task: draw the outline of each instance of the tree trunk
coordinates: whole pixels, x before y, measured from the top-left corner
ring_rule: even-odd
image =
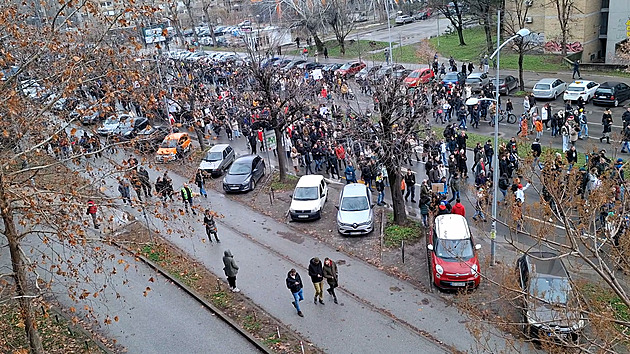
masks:
[[[207,20],[208,25],[213,44],[213,47],[217,48],[216,37],[214,31],[214,27],[208,11],[208,8],[204,2],[204,7],[203,9],[205,16]]]
[[[345,56],[345,38],[337,38],[338,44],[339,42],[340,49],[340,53],[342,57]]]
[[[461,25],[457,25],[459,26],[455,26],[456,30],[458,34],[459,42],[460,42],[459,45],[461,46],[465,46],[466,44],[464,40],[463,31],[463,26]]]
[[[566,57],[567,55],[567,33],[568,29],[564,28],[565,29],[561,28],[561,52],[563,57]]]
[[[283,133],[278,127],[274,127],[274,131],[276,138],[277,143],[276,144],[276,151],[278,163],[279,175],[279,182],[286,182],[287,170],[287,166],[286,153],[284,150],[284,138]]]
[[[396,168],[395,166],[387,166],[388,175],[390,184],[390,190],[392,198],[393,218],[394,224],[399,225],[403,225],[406,223],[407,219],[406,209],[403,196],[401,190],[401,179],[400,168]]]
[[[490,55],[492,52],[493,54],[494,44],[492,40],[492,30],[493,30],[491,26],[491,16],[489,8],[486,8],[486,15],[484,19],[484,23],[483,25],[485,34],[487,50],[487,54]]]
[[[320,38],[319,37],[316,31],[312,30],[310,32],[312,36],[316,46],[318,52],[322,53],[324,48],[324,44]]]
[[[519,48],[518,67],[519,77],[520,91],[524,91],[525,90],[524,86],[523,67],[523,59],[524,55],[523,52],[523,48]]]
[[[39,334],[30,298],[25,297],[29,295],[27,290],[28,286],[27,280],[26,265],[19,248],[18,234],[15,227],[12,208],[8,202],[4,187],[4,176],[0,176],[0,211],[3,221],[5,229],[5,235],[7,239],[9,247],[16,289],[21,317],[24,323],[24,327],[29,343],[30,353],[40,354],[44,352],[40,335]]]
[[[206,149],[205,139],[204,132],[200,124],[197,124],[195,121],[194,128],[200,147],[200,148],[203,153]],[[226,129],[230,129],[227,126]]]
[[[196,30],[195,23],[192,13],[191,0],[189,0],[186,4],[186,8],[188,13],[191,24],[191,25],[193,32],[193,37],[197,46],[200,46],[199,41],[198,35]]]

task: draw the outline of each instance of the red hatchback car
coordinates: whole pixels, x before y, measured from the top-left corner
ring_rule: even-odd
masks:
[[[421,69],[417,69],[411,72],[404,80],[404,84],[408,87],[416,87],[421,84],[425,84],[431,81],[436,76],[431,68],[423,68]]]
[[[477,288],[480,283],[480,271],[477,253],[481,246],[474,244],[471,233],[465,218],[457,213],[436,216],[429,240],[428,249],[431,256],[431,275],[432,281],[438,288],[448,289]]]
[[[355,75],[361,70],[366,67],[366,64],[362,62],[349,62],[345,64],[335,71],[335,74],[344,77],[350,77]]]

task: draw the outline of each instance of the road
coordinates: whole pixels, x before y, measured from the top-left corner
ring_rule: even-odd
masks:
[[[50,294],[64,309],[76,308],[76,316],[90,323],[93,319],[97,325],[96,332],[116,343],[130,353],[253,353],[259,352],[252,344],[178,287],[142,263],[111,246],[95,241],[86,246],[87,251],[78,251],[75,247],[52,242],[45,244],[34,235],[30,235],[22,245],[25,254],[40,260],[40,254],[56,259],[61,254],[65,261],[59,265],[67,270],[66,262],[76,264],[84,257],[92,259],[80,267],[81,280],[76,282],[50,271],[49,265],[42,264],[38,272],[46,281],[55,280],[51,283]],[[10,267],[7,247],[0,246],[0,273],[10,273]],[[68,295],[71,288],[81,293],[83,288],[90,293],[86,299],[74,303]],[[93,239],[99,236],[91,230],[87,230],[88,238]],[[115,267],[118,271],[116,275],[105,275]],[[94,296],[104,283],[107,287]],[[103,324],[106,318],[112,320],[110,325]],[[108,259],[104,255],[116,255],[115,259]],[[97,270],[96,264],[102,265],[102,270]],[[126,265],[131,265],[127,271],[123,271]],[[83,306],[89,306],[89,312]]]
[[[350,35],[349,39],[355,39],[388,42],[391,40],[394,43],[405,45],[417,43],[427,38],[433,37],[438,35],[438,19],[436,15],[426,20],[422,20],[403,25],[391,25],[391,34],[386,24],[379,25],[365,30],[360,30]],[[450,21],[442,16],[439,21],[439,33],[444,34]]]

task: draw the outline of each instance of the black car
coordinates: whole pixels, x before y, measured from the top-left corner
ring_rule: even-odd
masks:
[[[309,70],[320,69],[324,67],[324,65],[320,63],[310,62],[303,65],[303,67],[304,69]]]
[[[113,134],[128,140],[134,138],[138,132],[144,129],[148,126],[148,119],[145,117],[131,117],[122,121],[121,121],[119,125],[113,130]]]
[[[225,176],[223,180],[223,188],[225,192],[247,192],[255,189],[256,183],[265,175],[265,164],[262,158],[257,155],[246,155],[235,160]]]
[[[152,153],[158,150],[159,146],[164,139],[169,133],[169,129],[167,127],[147,125],[145,128],[137,132],[136,137],[134,141],[134,146],[142,153]]]
[[[526,335],[536,338],[541,341],[547,339],[555,341],[579,340],[579,335],[586,324],[586,320],[580,310],[582,306],[580,297],[573,288],[571,279],[567,270],[558,254],[552,252],[532,251],[525,254],[517,260],[518,282],[522,291],[520,296],[521,303],[522,319]]]
[[[593,97],[593,104],[612,105],[616,107],[622,102],[630,97],[630,86],[624,83],[620,82],[603,82],[596,91]]]
[[[341,67],[344,64],[338,63],[332,63],[325,65],[322,69],[322,71],[326,71],[333,72]]]
[[[511,75],[507,75],[507,76],[499,78],[499,93],[502,95],[509,95],[510,92],[518,87],[519,83],[515,77]],[[495,90],[494,86],[496,78],[490,78],[489,90],[493,91]]]

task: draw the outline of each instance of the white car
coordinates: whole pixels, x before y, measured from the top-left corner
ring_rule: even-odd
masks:
[[[535,98],[548,99],[555,99],[566,91],[567,84],[560,79],[554,78],[544,78],[537,82],[534,86],[533,90],[533,94]]]
[[[289,213],[292,220],[300,220],[319,219],[328,195],[328,187],[322,175],[305,175],[300,178],[293,193]]]
[[[564,93],[563,98],[566,101],[577,101],[581,96],[585,103],[588,103],[590,99],[594,97],[596,91],[599,86],[599,84],[595,82],[586,80],[579,80],[575,81],[569,85]]]
[[[373,210],[372,197],[368,187],[363,184],[357,183],[345,184],[340,196],[339,205],[336,206],[338,210],[337,215],[337,229],[340,234],[348,235],[367,234],[373,231],[374,227],[374,215]]]

